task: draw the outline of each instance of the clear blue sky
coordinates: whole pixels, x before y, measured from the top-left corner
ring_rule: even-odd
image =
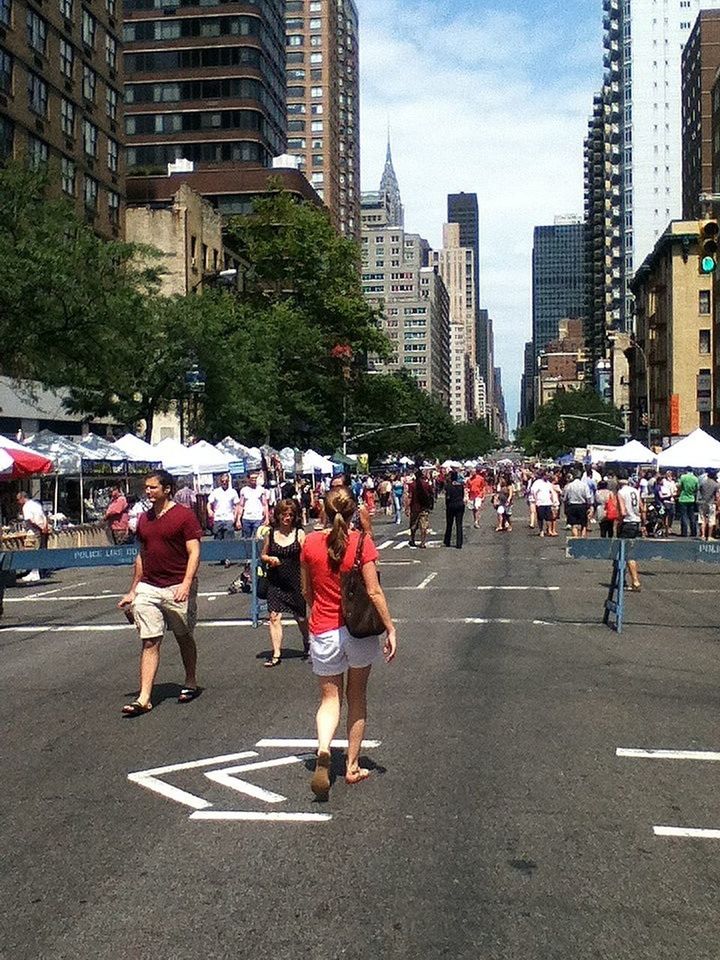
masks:
[[[524,342],[530,337],[532,228],[535,224],[552,223],[555,215],[582,212],[583,140],[592,106],[592,96],[602,83],[602,3],[577,0],[491,3],[480,0],[357,0],[361,25],[361,120],[363,189],[377,189],[384,159],[387,128],[390,123],[395,164],[406,210],[406,227],[425,236],[435,248],[440,245],[448,192],[477,192],[481,223],[481,300],[495,320],[496,364],[501,365],[511,428],[516,424]]]

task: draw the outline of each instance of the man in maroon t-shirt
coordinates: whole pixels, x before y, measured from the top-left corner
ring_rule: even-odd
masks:
[[[122,609],[130,609],[142,643],[140,666],[140,691],[137,698],[124,706],[122,711],[125,716],[137,716],[152,710],[151,693],[159,662],[160,645],[166,629],[172,630],[178,643],[185,670],[185,683],[178,698],[181,703],[189,702],[199,695],[196,677],[197,650],[193,634],[197,612],[197,580],[202,532],[194,512],[172,500],[172,476],[161,470],[149,475],[145,483],[145,493],[153,507],[139,517],[137,532],[140,548],[135,564],[133,580],[129,591],[117,604]]]

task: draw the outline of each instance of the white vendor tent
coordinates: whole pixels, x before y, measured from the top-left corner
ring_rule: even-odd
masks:
[[[99,456],[62,436],[49,430],[42,430],[27,440],[25,447],[52,460],[55,466],[55,474],[64,475],[81,476],[81,462],[83,458],[97,460]]]
[[[246,460],[248,469],[258,469],[261,465],[261,454],[258,448],[254,448],[248,447],[229,436],[216,444],[216,448],[222,453],[230,457],[232,461]]]
[[[138,461],[154,463],[160,462],[161,458],[158,455],[155,447],[135,435],[128,433],[115,442],[114,446],[124,453],[128,459]]]
[[[622,447],[615,445],[590,445],[587,449],[587,455],[592,465],[609,462],[617,462],[616,453]]]
[[[109,442],[95,434],[88,434],[79,441],[79,446],[87,451],[84,455],[86,459],[100,459],[117,463],[124,462],[130,459],[128,453],[119,448],[114,444]]]
[[[658,465],[659,469],[706,468],[720,469],[720,443],[700,428],[662,452],[658,458]]]
[[[638,441],[633,440],[616,449],[612,457],[607,459],[606,462],[634,465],[653,464],[657,458],[653,452]]]
[[[311,449],[303,454],[303,474],[320,473],[324,475],[333,475],[333,465],[331,461]]]
[[[187,452],[190,456],[195,467],[194,472],[200,474],[214,474],[226,472],[233,458],[216,447],[204,440],[200,440],[188,448]]]
[[[295,452],[293,448],[289,447],[285,447],[279,451],[279,456],[283,469],[287,473],[293,473],[295,469]]]
[[[161,460],[164,469],[174,476],[181,476],[196,473],[189,449],[172,438],[166,438],[154,447],[155,457]]]

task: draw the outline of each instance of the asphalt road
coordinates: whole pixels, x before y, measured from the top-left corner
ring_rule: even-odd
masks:
[[[617,748],[719,751],[717,633],[719,584],[713,568],[655,566],[643,571],[643,593],[629,597],[625,632],[619,637],[600,625],[609,572],[604,564],[568,561],[559,540],[532,537],[520,515],[512,534],[496,534],[488,514],[462,549],[411,551],[397,528],[378,522],[383,583],[399,627],[399,657],[371,677],[367,759],[374,768],[370,782],[349,788],[339,776],[327,804],[316,803],[308,788],[307,747],[271,742],[312,739],[317,692],[294,626],[286,627],[287,658],[277,669],[263,669],[268,633],[245,626],[247,600],[223,593],[234,572],[205,565],[202,570],[199,640],[202,697],[187,706],[175,702],[182,676],[174,640],[165,640],[154,711],[133,721],[121,718],[120,707],[135,693],[137,641],[114,607],[130,576],[126,570],[62,571],[52,581],[9,591],[0,633],[0,740],[2,755],[1,957],[14,959],[199,958],[481,960],[716,958],[720,839],[655,835],[656,827],[720,829],[717,790],[718,763],[712,759],[617,756]],[[128,780],[131,773],[205,760],[206,764]]]

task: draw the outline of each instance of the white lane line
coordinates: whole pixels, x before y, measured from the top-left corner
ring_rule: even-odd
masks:
[[[518,586],[500,585],[496,586],[492,585],[486,585],[482,586],[478,586],[476,589],[480,591],[547,591],[556,592],[560,590],[560,586]]]
[[[676,750],[658,749],[654,750],[640,749],[618,748],[615,754],[619,757],[624,757],[650,759],[697,760],[702,761],[720,761],[720,752]]]
[[[690,828],[685,828],[666,826],[654,826],[653,831],[656,836],[705,839],[720,839],[720,830],[716,829]]]
[[[59,597],[42,594],[34,594],[27,596],[6,598],[4,603],[36,602],[57,603],[75,601],[103,601],[122,598],[123,594],[101,593],[103,594],[85,595],[72,595]],[[206,598],[215,599],[222,591],[214,590],[216,591],[201,592],[197,594],[199,598]],[[56,590],[47,593],[56,593],[64,587]]]
[[[212,803],[202,798],[173,786],[156,778],[164,774],[198,768],[224,762],[240,759],[245,759],[259,756],[255,751],[243,751],[245,752],[160,767],[128,774],[128,780],[149,790],[174,801],[197,810],[207,809]]]
[[[189,820],[215,821],[217,822],[226,821],[291,822],[322,823],[332,820],[332,814],[284,813],[274,812],[270,813],[256,812],[226,811],[200,811],[190,815]]]
[[[309,739],[265,738],[257,742],[255,746],[259,748],[307,749],[316,749],[318,745],[317,739]],[[375,740],[363,740],[360,746],[364,749],[370,749],[379,747],[383,741]],[[336,739],[331,741],[331,747],[338,749],[346,749],[349,742],[345,739]]]
[[[392,548],[396,551],[409,547],[409,543],[402,541]]]
[[[429,584],[438,576],[438,572],[433,572],[427,576],[417,588],[418,590],[422,590],[426,589]]]
[[[382,567],[397,566],[418,565],[422,563],[422,561],[413,559],[403,560],[399,560],[391,561],[382,559],[380,562]]]
[[[380,551],[384,550],[393,545],[394,541],[392,540],[388,540],[379,545],[377,549]]]

